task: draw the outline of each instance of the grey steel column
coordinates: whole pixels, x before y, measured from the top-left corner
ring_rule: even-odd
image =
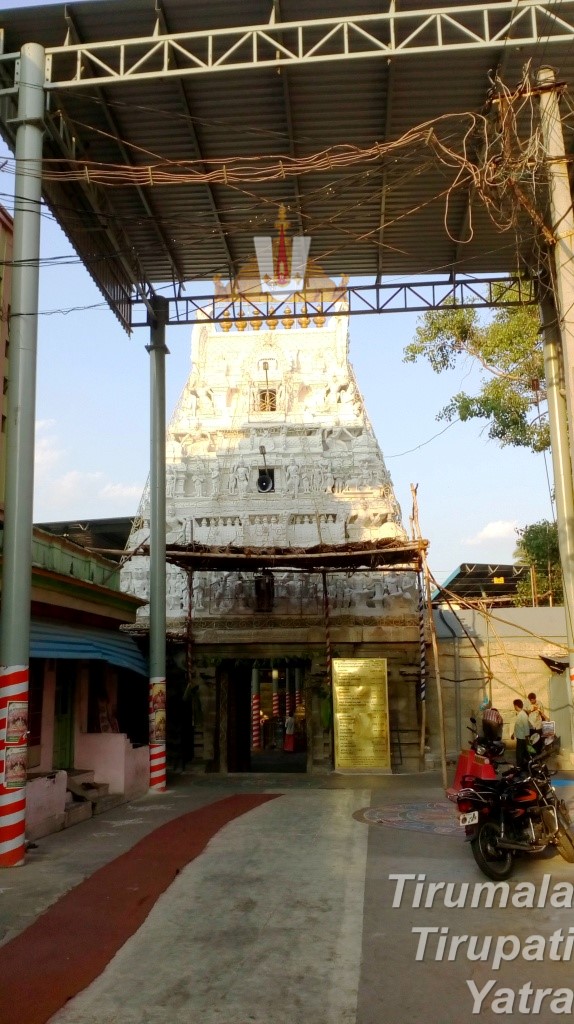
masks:
[[[540,302],[540,313],[544,336],[544,361],[547,395],[559,547],[563,579],[570,684],[574,681],[574,490],[569,448],[568,425],[566,403],[563,393],[563,379],[560,352],[560,334],[556,310],[550,294],[547,290]],[[574,721],[572,685],[566,686],[563,698],[565,714],[561,715],[562,722],[560,727],[562,746],[570,756],[574,751]],[[568,733],[564,735],[565,722],[567,721]]]
[[[555,423],[555,435],[552,439],[555,483],[557,490],[557,511],[559,516],[560,552],[564,576],[569,660],[569,687],[565,698],[569,713],[569,734],[565,744],[571,755],[573,745],[572,698],[574,683],[574,649],[572,645],[572,631],[571,616],[574,609],[570,595],[572,567],[571,553],[568,549],[568,506],[572,501],[572,484],[574,460],[574,218],[569,177],[569,166],[565,158],[565,147],[554,70],[545,66],[538,71],[538,84],[541,88],[540,101],[541,125],[547,157],[552,228],[555,239],[554,252],[554,299],[560,335],[560,353],[566,408],[566,422],[562,428],[561,396],[557,387],[555,407],[550,416],[550,424]],[[563,442],[567,445],[569,473],[565,470]],[[562,509],[558,512],[558,487],[561,487]],[[559,444],[555,463],[554,443]],[[557,356],[558,344],[556,340],[556,351],[551,358]],[[551,375],[557,372],[550,367]]]
[[[150,618],[149,649],[150,673],[149,707],[150,789],[162,791],[166,788],[166,496],[166,440],[165,357],[168,351],[165,344],[165,329],[169,316],[169,303],[162,296],[153,299],[154,318],[150,320],[150,343],[147,349],[150,355],[150,419],[151,433],[150,456]]]
[[[555,298],[560,330],[568,422],[570,429],[570,462],[574,465],[574,218],[569,178],[569,166],[566,160],[563,134],[554,73],[552,68],[544,67],[538,71],[538,84],[541,88],[540,101],[541,125],[547,159],[552,230],[555,240],[553,249],[555,274],[554,278]]]
[[[6,478],[4,524],[2,603],[0,634],[0,868],[23,864],[25,851],[24,833],[27,733],[25,727],[18,732],[11,723],[17,713],[21,724],[27,720],[32,550],[34,449],[40,236],[42,143],[45,102],[45,54],[42,46],[27,43],[21,50],[18,95],[18,122],[15,153],[16,157],[12,288],[10,318],[9,385],[7,399]]]

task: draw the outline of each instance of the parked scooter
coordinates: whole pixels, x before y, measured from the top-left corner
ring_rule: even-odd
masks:
[[[469,776],[485,780],[493,780],[498,778],[498,772],[500,764],[505,752],[505,745],[501,739],[485,735],[484,727],[481,734],[478,733],[476,718],[470,717],[471,726],[467,726],[473,737],[471,741],[469,750],[461,751],[458,760],[453,784],[447,789],[446,794],[449,799],[456,803],[458,793],[464,784],[462,780]]]
[[[574,863],[574,838],[571,828],[571,819],[565,802],[559,799],[550,777],[557,773],[548,768],[546,760],[552,745],[551,741],[540,754],[531,757],[526,769],[513,768],[498,777],[487,779],[469,775],[463,777],[463,785],[456,797],[460,822],[469,838],[474,859],[484,874],[493,880],[504,880],[511,874],[515,855],[522,853],[539,853],[553,844],[566,862]]]

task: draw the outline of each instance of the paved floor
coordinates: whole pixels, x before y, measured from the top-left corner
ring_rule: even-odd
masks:
[[[574,883],[574,868],[553,855],[518,860],[506,892],[508,905],[485,905],[484,880],[454,822],[455,808],[444,797],[437,774],[419,776],[238,776],[221,779],[183,775],[171,780],[166,794],[154,794],[38,842],[25,867],[0,873],[0,1024],[174,1024],[420,1024],[420,1020],[452,1024],[479,1016],[481,1023],[496,1024],[502,1013],[535,1014],[538,1021],[549,1022],[566,1011],[574,981]],[[38,987],[25,981],[45,977],[43,989],[64,994],[46,1011]],[[90,982],[82,973],[96,950],[102,961]],[[99,895],[100,905],[86,903],[86,891]],[[534,989],[547,988],[536,1010]],[[14,980],[14,997],[9,1000],[6,979]],[[562,794],[574,798],[574,786],[566,785]],[[430,900],[429,882],[439,887]]]

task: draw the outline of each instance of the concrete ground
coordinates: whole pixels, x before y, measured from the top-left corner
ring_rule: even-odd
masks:
[[[29,979],[48,969],[39,952],[39,935],[55,956],[66,946],[54,923],[59,904],[78,895],[77,934],[93,944],[93,924],[79,899],[84,881],[102,878],[102,898],[111,911],[122,892],[104,887],[115,864],[133,861],[135,886],[141,842],[165,840],[167,823],[176,837],[180,823],[200,822],[234,794],[278,797],[251,807],[216,830],[204,850],[174,873],[173,880],[150,907],[146,917],[94,979],[49,1018],[53,1024],[312,1024],[456,1024],[479,1017],[482,1024],[493,1024],[506,1014],[549,1022],[573,1011],[574,969],[574,869],[553,853],[518,859],[507,889],[509,906],[486,907],[481,875],[456,823],[456,807],[445,800],[438,774],[407,776],[176,776],[165,794],[153,794],[37,842],[24,867],[0,873],[0,970],[8,978],[14,949]],[[35,1024],[46,1019],[22,983],[19,1004],[2,1003],[0,982],[0,1024]],[[566,784],[561,793],[571,802],[574,786]],[[439,885],[430,906],[430,882]]]

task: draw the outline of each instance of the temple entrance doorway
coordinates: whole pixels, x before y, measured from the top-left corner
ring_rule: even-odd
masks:
[[[251,718],[250,709],[251,675],[249,665],[244,663],[240,663],[231,666],[228,675],[227,710],[227,768],[229,773],[246,772],[251,771],[250,750],[250,740]]]
[[[228,672],[227,703],[227,769],[229,773],[237,772],[280,773],[305,772],[307,763],[305,714],[301,682],[301,671],[285,659],[276,662],[268,660],[246,660],[230,665]]]

